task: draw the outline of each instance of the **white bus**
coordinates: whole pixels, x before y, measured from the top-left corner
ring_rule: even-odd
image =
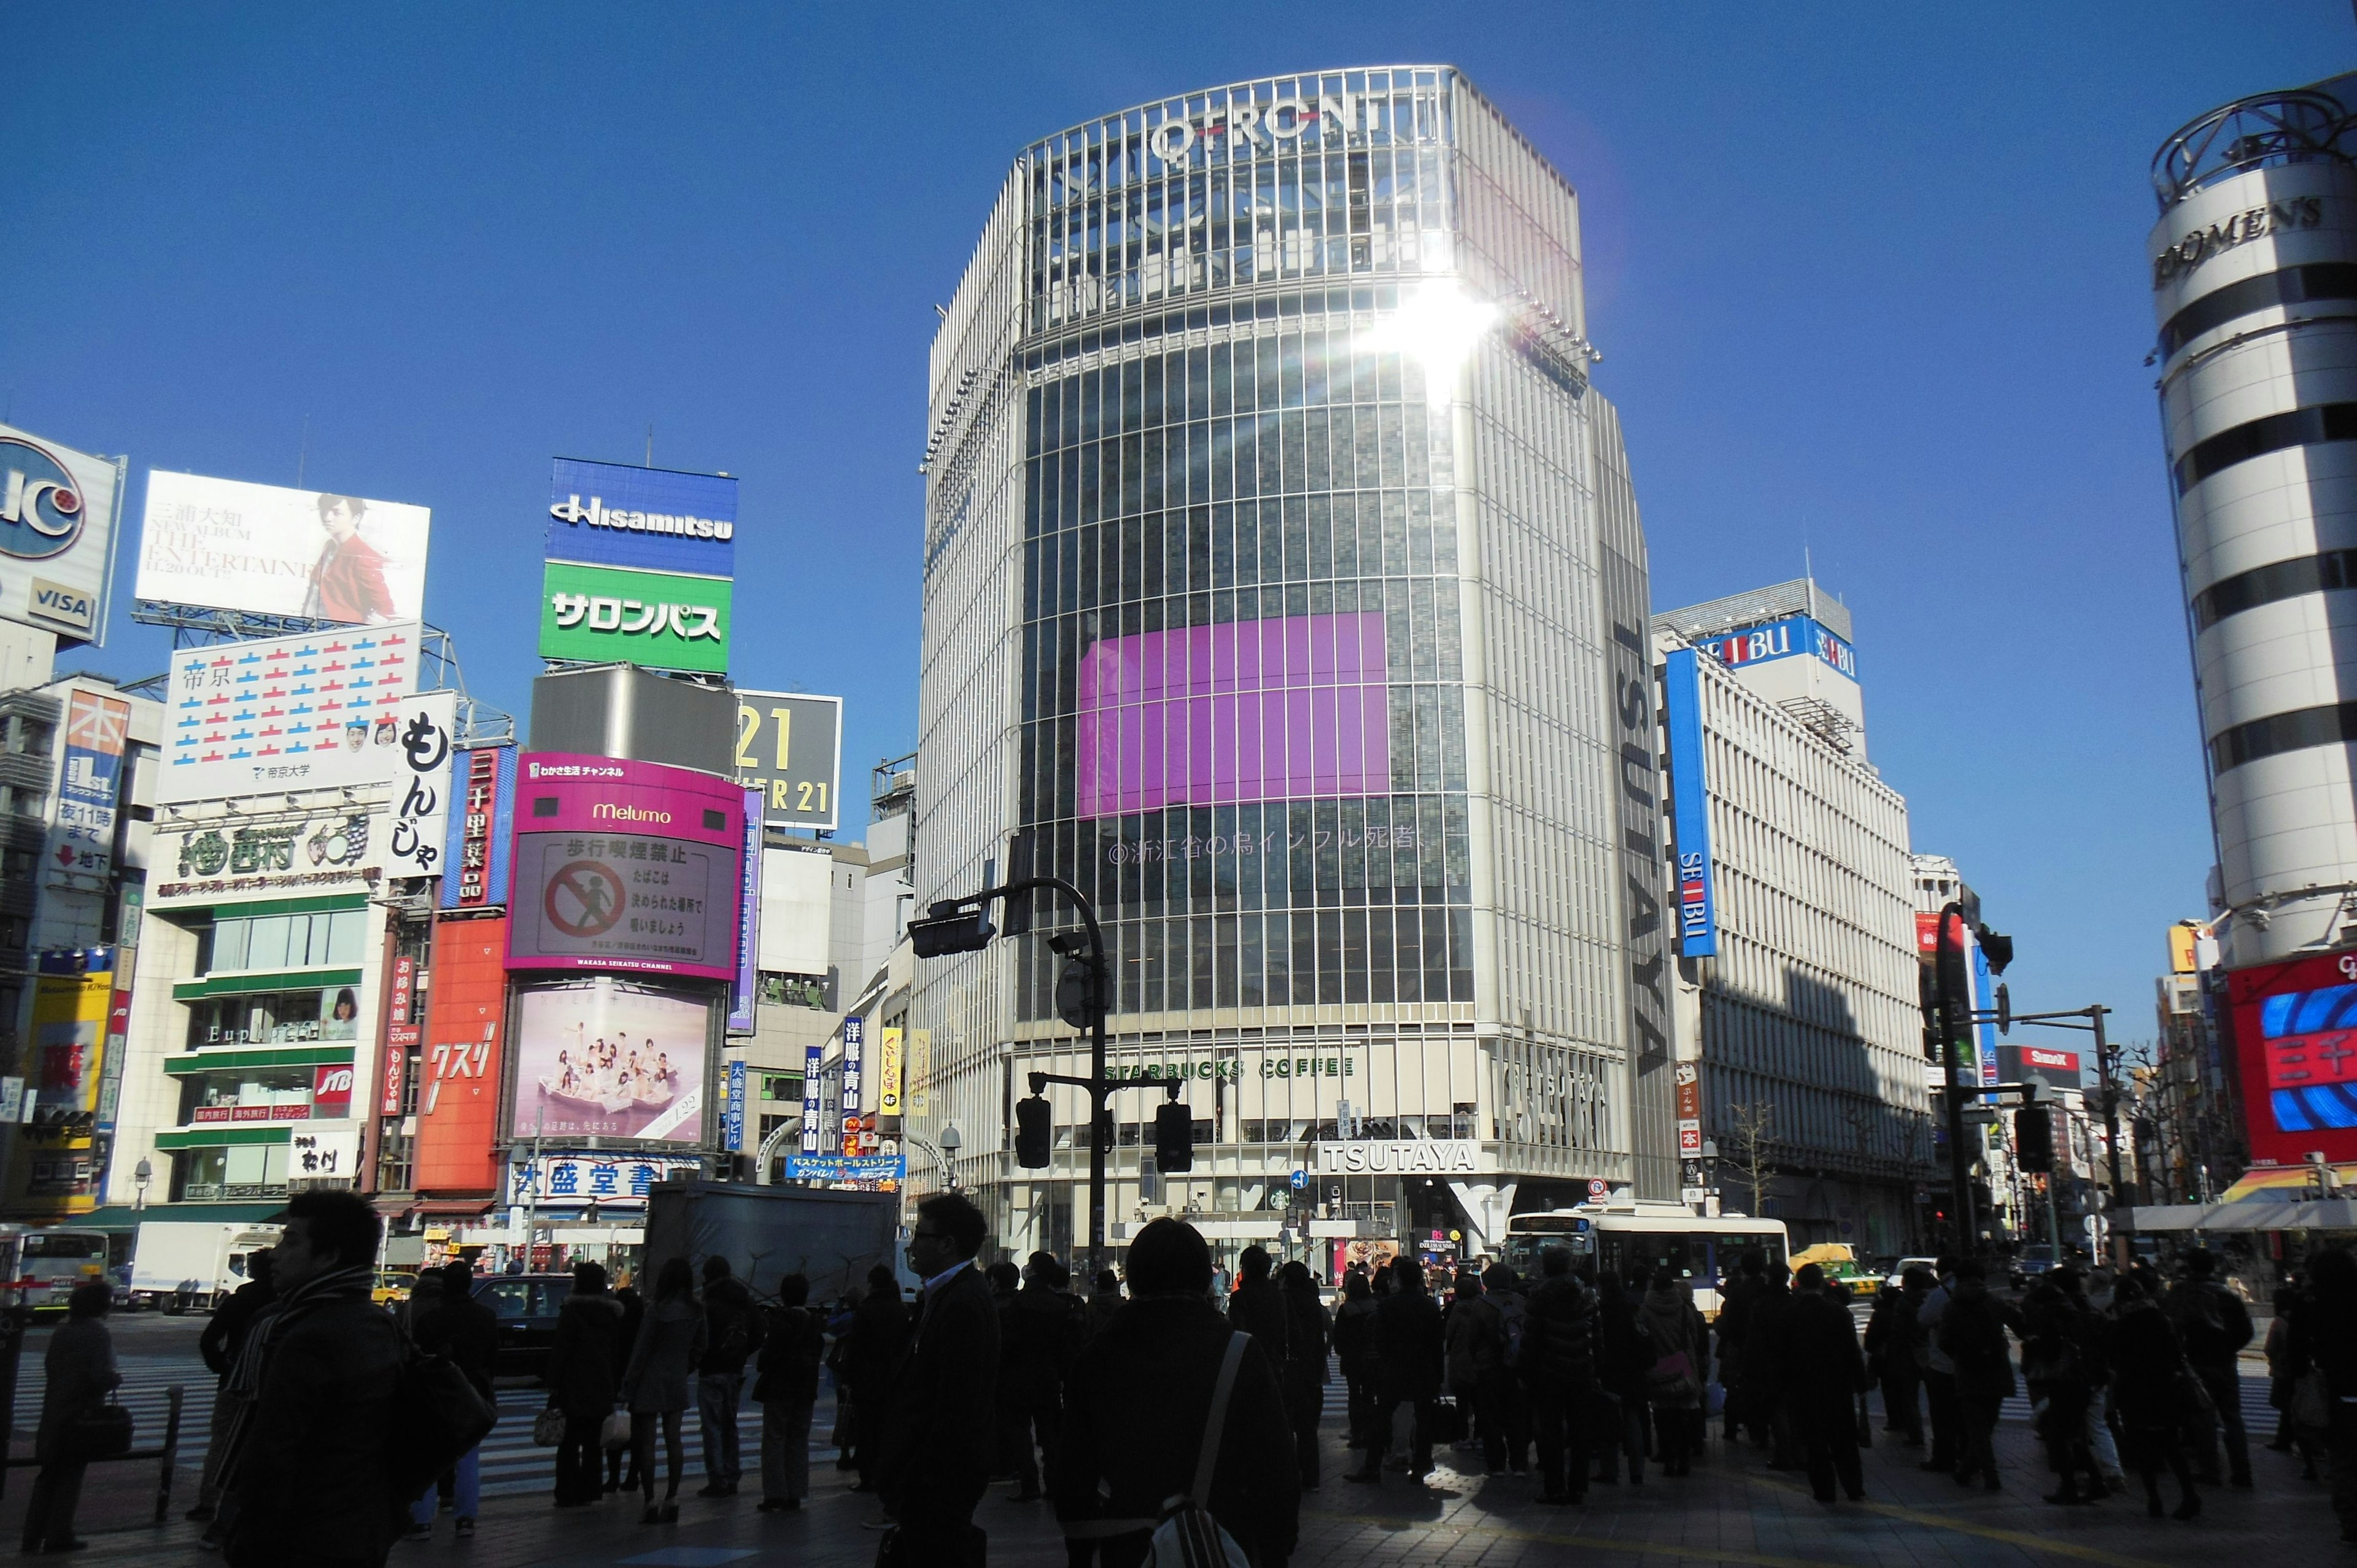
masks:
[[[1698,1310],[1714,1318],[1719,1305],[1717,1281],[1737,1271],[1742,1251],[1759,1248],[1772,1278],[1786,1270],[1790,1249],[1786,1228],[1781,1220],[1731,1216],[1704,1219],[1682,1204],[1583,1204],[1574,1208],[1511,1216],[1504,1259],[1527,1281],[1540,1274],[1540,1253],[1549,1246],[1565,1246],[1572,1254],[1575,1273],[1592,1265],[1598,1273],[1625,1279],[1633,1269],[1649,1277],[1665,1268],[1689,1281]]]
[[[87,1280],[105,1279],[109,1259],[109,1236],[106,1231],[61,1226],[25,1230],[12,1238],[17,1251],[17,1265],[10,1283],[20,1288],[19,1302],[38,1311],[64,1311],[71,1290]]]

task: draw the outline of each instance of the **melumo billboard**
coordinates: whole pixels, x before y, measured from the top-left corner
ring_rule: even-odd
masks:
[[[2298,1165],[2313,1151],[2333,1163],[2357,1162],[2357,1050],[2351,1049],[2357,1026],[2357,952],[2344,951],[2237,970],[2227,975],[2233,1048],[2242,1076],[2249,1145],[2255,1165]]]
[[[0,617],[56,632],[70,642],[102,643],[113,565],[113,543],[125,489],[125,462],[86,453],[0,424]]]
[[[135,595],[140,600],[307,618],[346,625],[382,624],[419,618],[422,613],[431,512],[424,507],[151,469],[149,476]]]
[[[733,589],[732,580],[552,561],[545,564],[539,651],[543,658],[597,663],[630,662],[645,668],[721,674],[727,671]]]
[[[728,982],[736,975],[746,793],[730,779],[647,762],[556,753],[524,753],[519,757],[508,956],[509,969],[629,972]]]

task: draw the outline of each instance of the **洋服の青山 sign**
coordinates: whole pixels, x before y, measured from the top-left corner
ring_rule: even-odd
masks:
[[[1480,1144],[1471,1140],[1420,1140],[1354,1143],[1321,1143],[1317,1145],[1318,1172],[1322,1175],[1470,1175],[1484,1168]]]
[[[724,674],[727,669],[733,594],[729,579],[550,561],[545,566],[539,653],[544,657],[587,661],[626,661],[651,668]]]

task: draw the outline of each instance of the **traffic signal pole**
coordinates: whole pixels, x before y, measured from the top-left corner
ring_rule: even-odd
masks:
[[[1956,1226],[1951,1243],[1961,1256],[1978,1251],[1978,1230],[1974,1212],[1969,1165],[1964,1140],[1963,1088],[1960,1078],[1960,1035],[1968,1032],[1974,1009],[1970,996],[1960,999],[1950,996],[1949,954],[1957,950],[1951,921],[1962,924],[1963,905],[1951,901],[1940,912],[1935,951],[1935,998],[1943,1040],[1944,1115],[1949,1145],[1953,1213]]]

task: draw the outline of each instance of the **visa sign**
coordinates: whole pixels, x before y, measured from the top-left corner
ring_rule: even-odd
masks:
[[[1800,655],[1813,655],[1855,682],[1859,677],[1854,647],[1808,617],[1792,617],[1777,622],[1699,641],[1696,646],[1730,668],[1775,660]]]

